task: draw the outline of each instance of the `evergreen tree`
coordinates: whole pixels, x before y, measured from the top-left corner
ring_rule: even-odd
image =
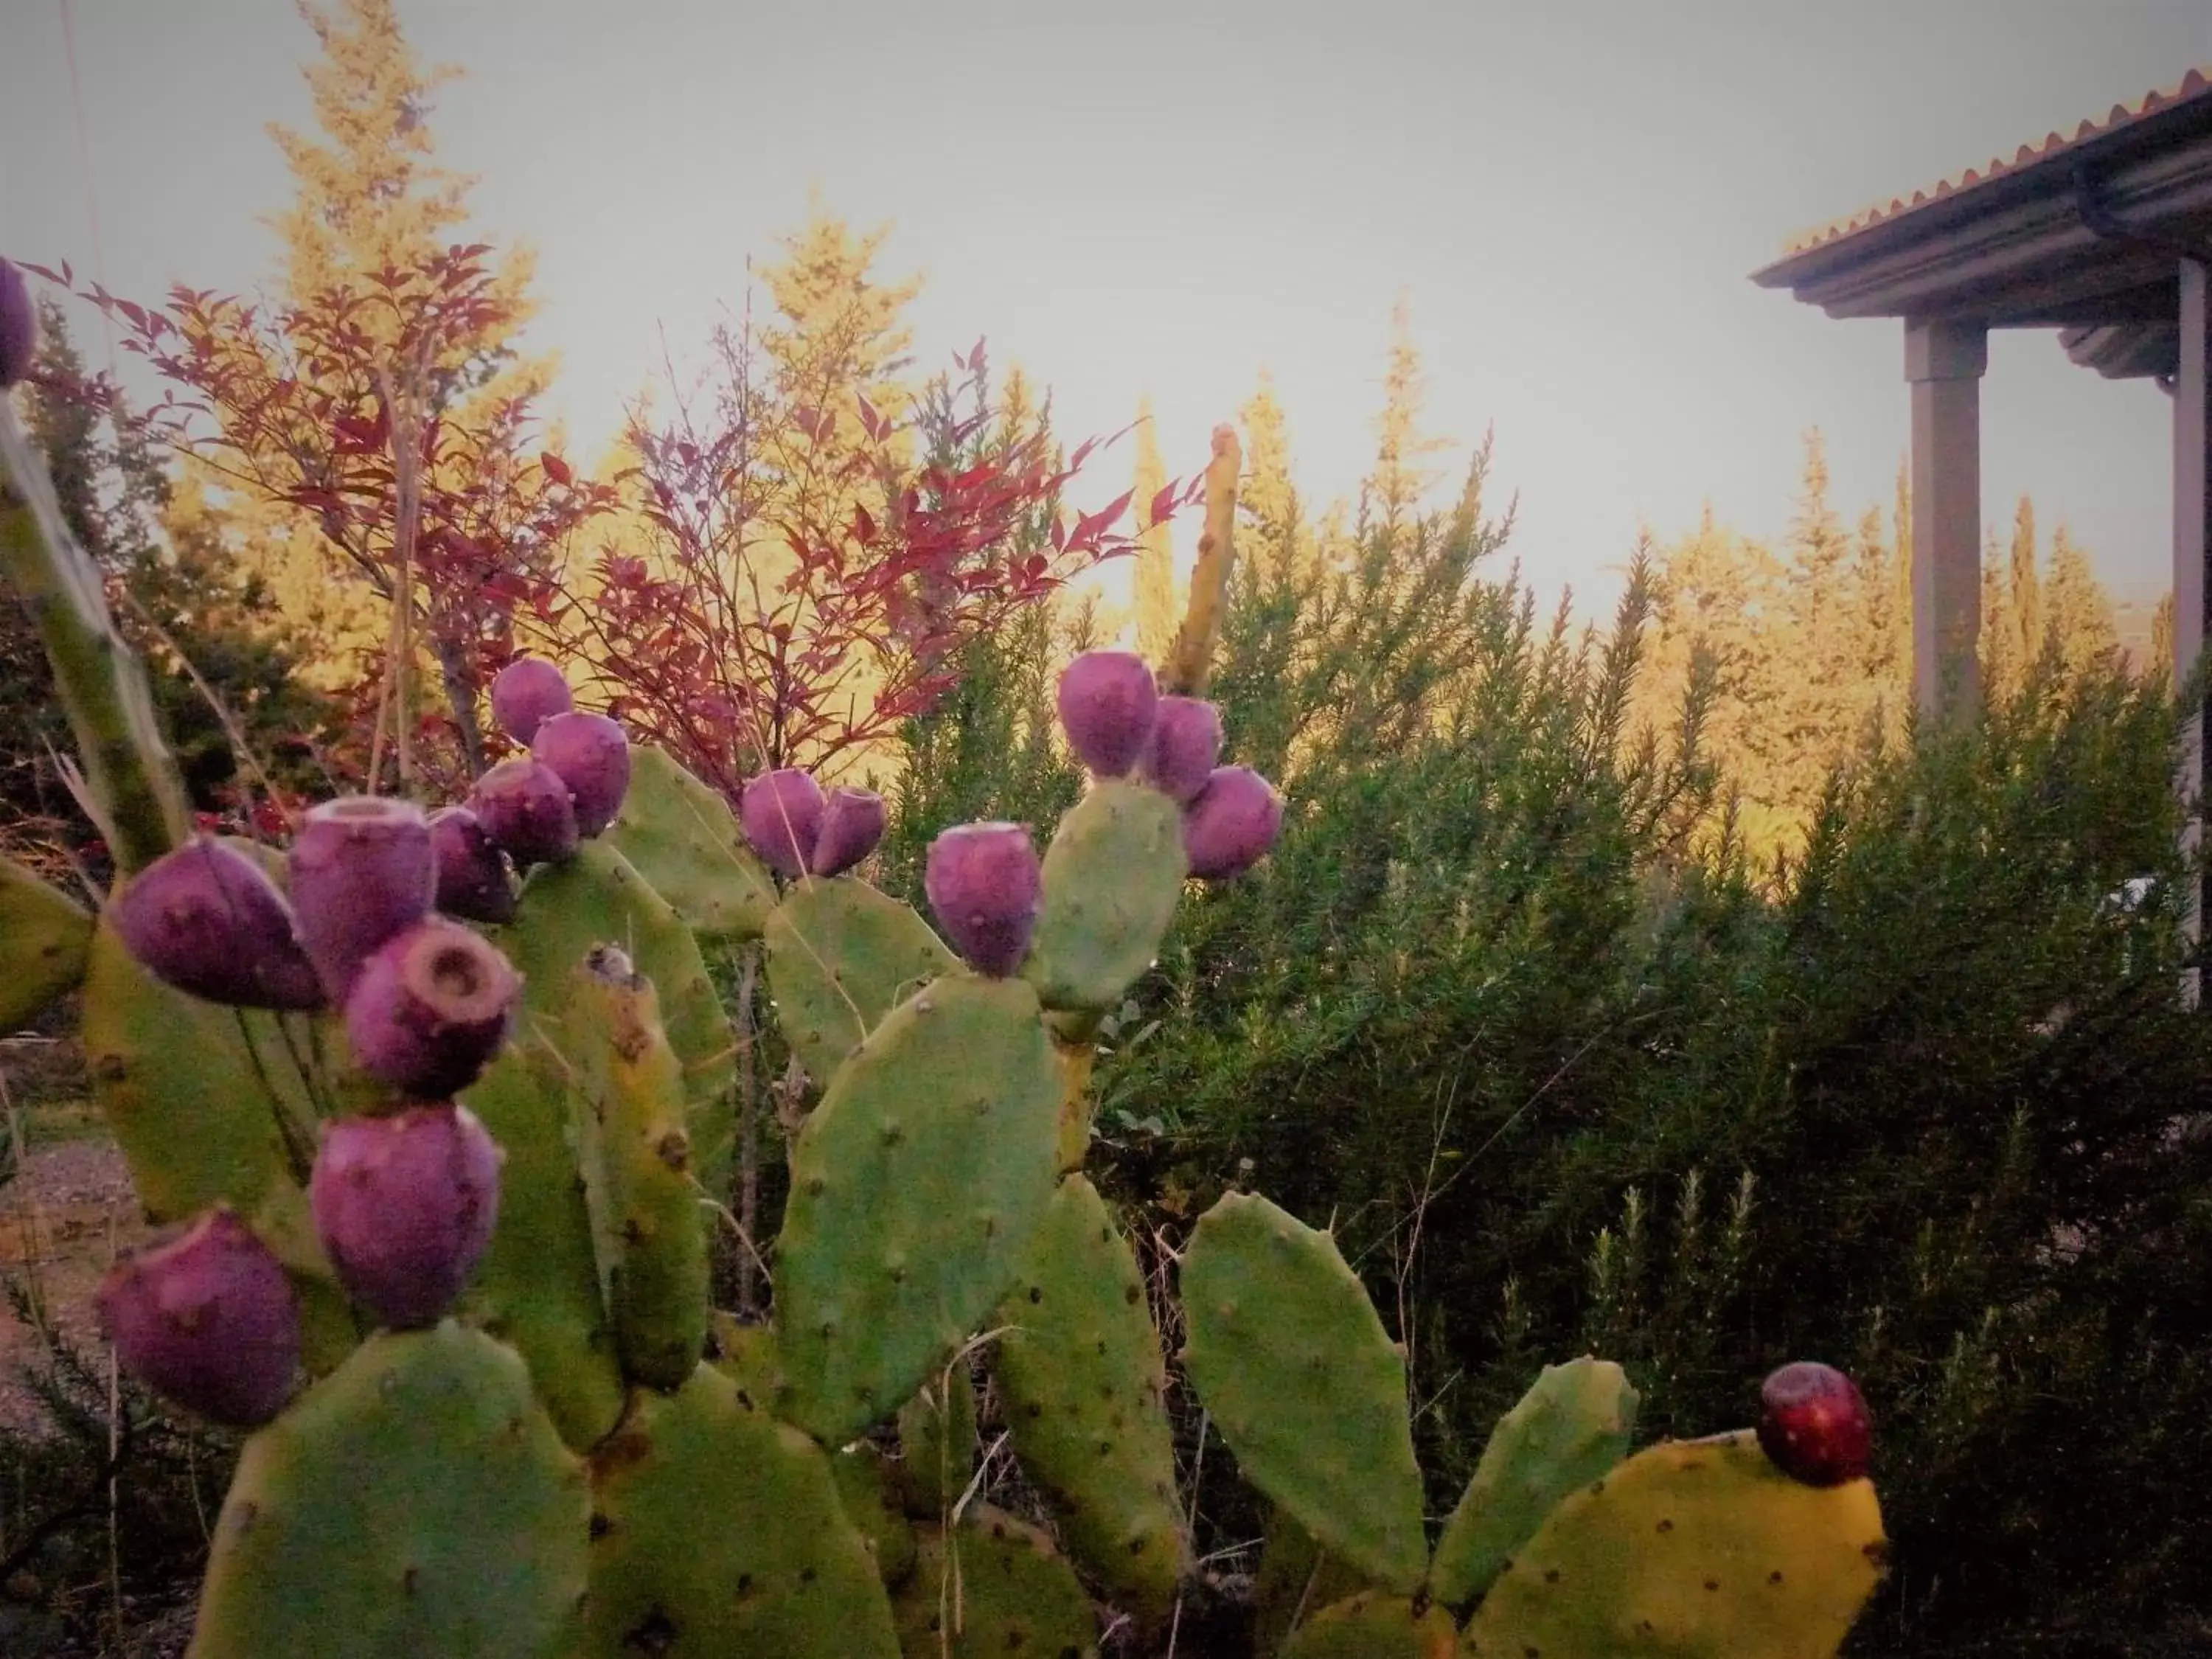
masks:
[[[1238,538],[1239,562],[1267,577],[1286,576],[1300,569],[1311,548],[1301,521],[1299,500],[1291,477],[1291,460],[1285,415],[1275,395],[1272,376],[1263,370],[1255,390],[1239,411],[1246,470],[1239,488],[1239,507],[1243,522]]]
[[[2024,494],[2017,505],[2009,557],[2005,625],[2021,663],[2032,663],[2040,656],[2044,644],[2044,619],[2038,567],[2039,552],[2033,501]]]
[[[2113,608],[2108,595],[2096,578],[2086,552],[2074,540],[2063,521],[2052,537],[2050,579],[2043,599],[2045,635],[2039,648],[2057,653],[2060,667],[2070,678],[2078,678],[2098,664],[2115,659],[2120,647]]]
[[[1135,647],[1150,663],[1163,664],[1170,654],[1180,617],[1176,562],[1170,525],[1151,520],[1150,506],[1168,481],[1149,397],[1139,407],[1133,501],[1139,546],[1133,577]]]
[[[1373,528],[1394,542],[1410,532],[1421,503],[1441,475],[1427,459],[1450,448],[1449,441],[1427,434],[1421,426],[1426,381],[1412,335],[1409,307],[1402,296],[1393,307],[1382,407],[1376,419],[1378,442],[1374,465],[1361,488],[1357,534]]]

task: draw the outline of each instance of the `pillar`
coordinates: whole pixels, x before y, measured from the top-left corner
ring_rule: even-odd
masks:
[[[1924,715],[1942,721],[1971,717],[1978,705],[1982,532],[1979,465],[1978,386],[1986,366],[1986,331],[1981,325],[1910,320],[1905,323],[1905,368],[1911,392],[1911,465],[1915,700]]]
[[[2212,562],[2212,264],[2185,259],[2179,263],[2179,354],[2172,408],[2174,505],[2172,522],[2173,672],[2177,690],[2195,665],[2207,637],[2208,563]],[[2185,801],[2196,805],[2207,776],[2207,723],[2201,706],[2190,725],[2183,750],[2179,783]],[[2191,881],[2187,909],[2188,936],[2192,944],[2201,938],[2205,894],[2202,882]],[[2185,849],[2193,854],[2203,833],[2202,816],[2193,811],[2185,828]]]

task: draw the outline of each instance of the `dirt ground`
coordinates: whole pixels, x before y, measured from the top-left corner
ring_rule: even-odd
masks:
[[[0,1274],[31,1287],[39,1298],[44,1316],[78,1344],[97,1345],[98,1334],[92,1299],[101,1275],[115,1254],[143,1240],[146,1234],[120,1153],[94,1126],[70,1124],[69,1138],[36,1139],[27,1149],[23,1170],[0,1192]],[[21,1385],[21,1366],[39,1347],[35,1336],[8,1305],[0,1303],[0,1426],[21,1430],[36,1427],[36,1406]]]

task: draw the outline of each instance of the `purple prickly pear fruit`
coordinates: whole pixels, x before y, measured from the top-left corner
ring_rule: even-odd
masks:
[[[884,832],[887,821],[886,805],[881,794],[854,787],[842,787],[831,790],[826,799],[809,863],[811,873],[823,877],[836,876],[858,865],[873,851]]]
[[[1127,775],[1144,756],[1153,729],[1158,697],[1152,670],[1139,655],[1125,652],[1094,651],[1079,655],[1062,672],[1057,691],[1057,709],[1064,729],[1077,756],[1094,775],[1111,779]]]
[[[533,758],[556,773],[568,787],[580,836],[594,836],[605,830],[618,815],[628,787],[631,767],[629,744],[620,724],[603,714],[573,711],[550,716],[538,727],[532,745]]]
[[[1780,1368],[1766,1378],[1761,1389],[1762,1414],[1758,1429],[1759,1442],[1771,1460],[1790,1478],[1812,1486],[1833,1486],[1860,1478],[1867,1470],[1870,1443],[1870,1416],[1859,1390],[1845,1374],[1818,1362],[1798,1362]]]
[[[574,697],[560,667],[542,658],[525,656],[510,662],[495,678],[489,696],[494,716],[504,732],[518,744],[532,744],[541,725],[553,716],[571,711]]]
[[[15,264],[0,258],[0,391],[13,386],[27,375],[35,356],[39,333],[38,316],[24,275]]]
[[[447,915],[489,923],[500,923],[513,920],[516,900],[501,853],[471,810],[457,805],[431,813],[428,822],[436,866],[435,908]]]
[[[300,938],[334,1003],[343,1004],[362,961],[379,946],[429,913],[435,898],[438,864],[427,818],[414,803],[389,798],[355,796],[324,803],[308,811],[287,858],[288,877]]]
[[[325,1006],[326,994],[312,962],[299,942],[294,912],[269,876],[246,854],[214,837],[198,836],[158,859],[126,884],[109,909],[109,920],[130,956],[163,982],[197,997],[228,1005],[282,1010],[310,1010]]]
[[[745,783],[741,797],[739,817],[742,829],[752,849],[770,868],[787,879],[797,879],[805,871],[820,830],[824,808],[823,795],[811,775],[800,769],[784,769],[759,775]]]
[[[1142,775],[1158,789],[1182,805],[1188,805],[1206,787],[1218,757],[1222,741],[1222,726],[1218,707],[1206,700],[1179,696],[1160,697],[1152,736],[1143,760]]]
[[[493,766],[477,781],[467,803],[488,836],[520,867],[537,863],[560,863],[575,855],[580,832],[570,789],[556,772],[535,759],[517,757]]]
[[[953,945],[970,965],[986,975],[1004,978],[1018,971],[1026,956],[1042,898],[1041,867],[1027,828],[1016,823],[992,822],[957,826],[940,834],[930,846],[926,862],[925,889],[931,905]]]
[[[355,1059],[364,1072],[416,1100],[441,1100],[460,1091],[476,1081],[505,1039],[520,990],[520,980],[499,950],[458,923],[433,915],[386,943],[364,963],[345,1006],[346,1028]]]
[[[97,1295],[99,1314],[124,1370],[172,1401],[213,1421],[235,1428],[255,1428],[276,1417],[294,1393],[301,1345],[296,1294],[275,1255],[228,1207],[219,1206],[200,1215],[182,1235],[124,1257],[107,1272]]]
[[[446,1103],[413,1107],[390,1116],[337,1119],[325,1127],[308,1188],[317,1230],[339,1279],[349,1294],[386,1326],[404,1328],[432,1326],[452,1308],[488,1245],[496,1220],[501,1152],[477,1118],[464,1106]]]
[[[1282,799],[1269,782],[1251,769],[1242,767],[1214,768],[1202,789],[1186,806],[1182,824],[1189,873],[1206,879],[1228,880],[1247,871],[1271,849],[1279,832],[1283,814]]]

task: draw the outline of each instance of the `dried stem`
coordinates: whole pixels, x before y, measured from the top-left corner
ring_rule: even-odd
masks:
[[[1241,467],[1241,449],[1234,428],[1225,424],[1215,428],[1212,437],[1212,456],[1206,475],[1206,527],[1200,537],[1187,610],[1162,678],[1162,690],[1175,695],[1198,696],[1204,692],[1222,628],[1234,555],[1233,542],[1237,486]]]

